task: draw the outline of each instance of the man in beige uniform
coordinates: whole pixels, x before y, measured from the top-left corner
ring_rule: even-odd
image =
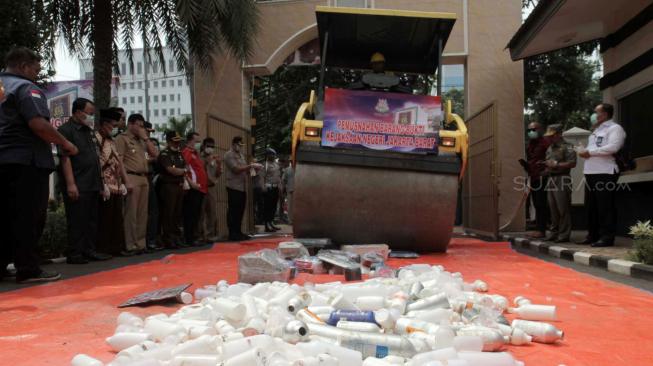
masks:
[[[125,244],[127,252],[136,253],[145,251],[148,213],[148,207],[149,185],[147,177],[148,171],[148,160],[150,156],[156,157],[156,151],[149,140],[144,125],[144,117],[139,114],[131,114],[128,119],[127,131],[119,135],[116,141],[116,146],[127,174],[127,185],[130,191],[127,195],[124,220],[125,230]]]
[[[215,139],[208,137],[203,140],[201,151],[201,155],[207,175],[208,181],[208,191],[203,203],[200,224],[200,240],[207,242],[212,243],[218,240],[218,230],[217,201],[218,197],[217,184],[220,176],[222,172],[221,161],[220,157],[216,154],[215,147]]]

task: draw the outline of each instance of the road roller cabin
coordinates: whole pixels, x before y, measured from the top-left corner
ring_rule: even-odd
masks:
[[[441,72],[437,73],[437,96],[413,94],[411,89],[398,82],[397,74],[412,74],[433,75],[441,69],[442,52],[456,19],[456,14],[394,10],[317,7],[316,14],[321,52],[320,85],[299,108],[294,121],[292,133],[292,158],[295,165],[294,232],[296,237],[327,237],[340,244],[387,243],[394,249],[444,253],[450,240],[454,222],[460,180],[464,174],[467,159],[468,141],[467,129],[462,119],[451,111],[451,102],[441,102]],[[325,83],[325,68],[336,68],[366,70],[360,80],[345,89],[329,88]]]

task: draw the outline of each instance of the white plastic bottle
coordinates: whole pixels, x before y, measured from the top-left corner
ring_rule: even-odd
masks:
[[[553,343],[564,338],[564,332],[556,328],[554,325],[547,323],[517,319],[512,321],[512,327],[521,329],[532,337],[532,341],[540,343]]]
[[[509,312],[516,314],[518,318],[526,320],[543,321],[553,321],[557,320],[556,311],[556,306],[528,304],[525,304],[518,307],[509,309]]]

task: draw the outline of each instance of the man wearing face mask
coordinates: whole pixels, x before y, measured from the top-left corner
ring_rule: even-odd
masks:
[[[203,161],[199,154],[201,147],[201,140],[199,134],[195,132],[192,132],[187,135],[187,143],[182,152],[185,161],[188,168],[188,173],[186,177],[191,188],[184,194],[183,209],[183,217],[185,244],[189,246],[198,246],[205,243],[196,242],[198,225],[204,198],[208,192],[208,180]]]
[[[127,174],[127,180],[129,191],[126,201],[125,214],[125,236],[126,254],[138,254],[146,251],[146,240],[148,211],[149,189],[148,175],[149,171],[148,158],[157,156],[158,152],[150,141],[144,126],[144,117],[139,114],[133,114],[128,117],[127,131],[119,135],[116,139],[116,146]]]
[[[593,131],[589,138],[587,148],[579,151],[578,155],[582,158],[586,159],[584,165],[584,171],[586,183],[585,188],[585,204],[588,222],[588,234],[585,240],[578,244],[589,244],[593,247],[600,247],[613,246],[617,222],[615,196],[619,174],[619,169],[614,156],[624,144],[626,133],[620,125],[613,121],[614,107],[607,103],[601,103],[595,109],[595,113],[591,118]]]
[[[527,130],[529,141],[527,148],[527,163],[531,189],[531,193],[536,213],[536,231],[530,235],[534,238],[544,238],[546,234],[546,230],[549,216],[549,211],[547,202],[546,181],[546,177],[544,177],[546,152],[550,144],[549,138],[542,136],[544,131],[542,125],[537,122],[533,122],[528,125],[528,130]]]
[[[241,232],[242,224],[242,220],[245,209],[246,201],[246,183],[251,169],[259,170],[263,167],[257,163],[247,164],[242,150],[244,145],[242,136],[235,136],[232,140],[232,148],[224,155],[226,183],[228,196],[228,204],[227,221],[229,232],[229,239],[234,241],[249,240],[251,237]]]
[[[158,161],[160,175],[158,181],[159,187],[159,209],[161,228],[162,233],[161,240],[163,245],[167,248],[173,249],[178,248],[181,243],[181,234],[178,223],[180,221],[183,202],[183,184],[186,171],[186,164],[180,150],[181,138],[175,131],[167,131],[165,135],[167,144],[167,147],[159,154]]]
[[[212,243],[218,240],[217,198],[218,199],[217,185],[218,180],[222,172],[221,161],[215,150],[215,139],[208,137],[203,140],[202,144],[201,155],[207,175],[208,188],[203,204],[200,222],[200,236],[202,240],[208,243]]]
[[[86,264],[89,260],[96,261],[111,259],[110,255],[96,252],[96,246],[98,230],[98,219],[100,196],[104,191],[104,185],[102,176],[97,138],[93,130],[95,111],[95,106],[89,99],[79,98],[73,102],[71,119],[59,128],[59,132],[79,148],[79,154],[72,157],[60,152],[61,162],[61,169],[65,186],[63,190],[68,230],[67,264]]]
[[[96,136],[100,153],[100,160],[104,184],[104,193],[100,204],[98,237],[97,246],[98,250],[114,255],[123,254],[125,243],[123,212],[123,199],[128,190],[126,186],[127,176],[118,153],[113,137],[117,133],[119,121],[121,114],[113,109],[105,109],[100,111],[100,119]]]

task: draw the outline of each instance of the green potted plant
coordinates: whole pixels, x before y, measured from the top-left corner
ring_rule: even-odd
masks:
[[[630,235],[632,235],[634,239],[632,256],[636,261],[647,264],[653,264],[653,227],[651,224],[651,220],[644,222],[638,221],[637,224],[630,227]]]

